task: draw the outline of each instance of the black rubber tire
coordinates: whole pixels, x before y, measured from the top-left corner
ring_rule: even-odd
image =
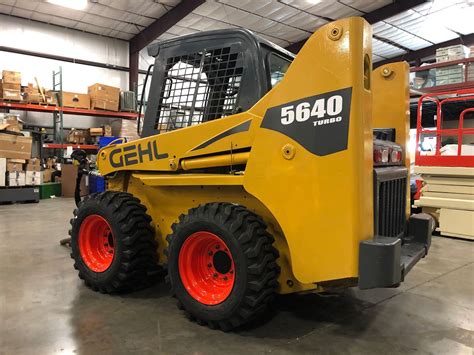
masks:
[[[150,284],[158,270],[157,244],[154,231],[150,224],[151,218],[146,212],[146,207],[141,204],[139,200],[129,193],[108,191],[89,195],[74,212],[74,217],[70,222],[73,227],[70,231],[72,252],[71,256],[74,260],[74,268],[78,270],[79,278],[83,279],[86,285],[92,289],[104,293],[111,293],[129,291],[144,288]],[[103,272],[95,272],[86,266],[81,257],[78,244],[79,231],[82,221],[91,214],[97,214],[106,219],[112,229],[115,239],[115,249],[113,261],[109,268]]]
[[[180,215],[179,222],[172,225],[173,233],[166,237],[169,245],[165,252],[168,257],[168,274],[172,289],[172,293],[178,300],[178,308],[183,309],[188,317],[199,324],[227,331],[231,330],[253,320],[263,313],[274,297],[278,286],[279,267],[276,262],[279,253],[272,245],[274,239],[266,230],[266,226],[262,219],[242,206],[229,203],[209,203],[189,210],[187,214]],[[196,231],[207,231],[215,234],[223,240],[229,248],[235,263],[236,271],[233,289],[227,299],[220,304],[211,306],[201,303],[193,298],[184,287],[179,274],[178,262],[180,250],[185,240]]]

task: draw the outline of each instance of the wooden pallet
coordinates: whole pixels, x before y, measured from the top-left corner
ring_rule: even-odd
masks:
[[[23,103],[38,105],[45,106],[57,106],[57,104],[55,103],[48,103],[36,101],[27,101]]]
[[[0,101],[7,102],[16,103],[20,103],[22,102],[21,98],[20,100],[8,99],[0,98]]]

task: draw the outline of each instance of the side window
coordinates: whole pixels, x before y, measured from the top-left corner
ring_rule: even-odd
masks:
[[[167,59],[165,76],[160,96],[160,102],[154,128],[161,132],[177,129],[224,117],[236,113],[241,80],[243,72],[243,52],[233,52],[230,47],[226,47],[207,51],[202,51]]]
[[[291,61],[275,53],[269,53],[268,57],[270,72],[271,87],[273,88],[277,84],[282,80],[287,70],[291,63]]]

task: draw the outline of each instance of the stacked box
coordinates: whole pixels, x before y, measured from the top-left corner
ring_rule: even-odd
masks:
[[[436,62],[444,62],[462,59],[466,58],[469,56],[470,50],[469,48],[461,44],[457,45],[455,45],[447,47],[437,49],[436,52]]]
[[[40,172],[41,170],[41,166],[40,159],[36,158],[33,158],[28,160],[26,165],[25,168],[26,171],[36,172]]]
[[[0,123],[0,130],[10,131],[19,133],[23,128],[23,122],[20,120],[19,115],[8,113],[6,113]]]
[[[26,161],[22,159],[7,159],[7,166],[6,171],[9,172],[21,172],[25,169],[22,168]]]
[[[43,182],[43,173],[40,171],[26,171],[25,176],[25,184],[28,186],[34,186],[41,185]]]
[[[8,172],[8,186],[25,186],[26,184],[26,177],[25,172]]]
[[[86,109],[90,109],[90,97],[88,94],[84,94],[71,92],[63,92],[62,97],[62,106],[67,107]]]
[[[0,133],[0,157],[4,158],[17,159],[21,159],[26,160],[31,158],[32,138],[30,137],[15,135],[10,134]]]
[[[110,86],[97,83],[88,87],[88,92],[90,96],[91,102],[91,109],[98,109],[112,111],[118,111],[119,107],[120,89],[115,87]]]
[[[0,187],[5,187],[6,185],[6,167],[7,165],[6,158],[0,158]]]
[[[464,65],[453,65],[441,68],[436,68],[435,71],[436,82],[436,86],[460,83],[464,82]]]
[[[87,135],[87,131],[73,128],[69,133],[67,137],[67,141],[68,143],[79,144],[85,144],[86,142]]]
[[[23,100],[29,103],[41,103],[43,102],[43,98],[39,91],[37,87],[35,87],[32,83],[28,83],[28,85],[22,89],[23,93]]]
[[[2,98],[5,100],[17,101],[21,101],[22,97],[21,96],[21,73],[12,71],[3,70],[2,75],[2,88],[1,86]]]
[[[474,81],[474,62],[472,62],[468,64],[467,71],[467,81]]]
[[[103,136],[104,132],[104,129],[102,127],[98,127],[96,128],[90,128],[89,131],[89,135],[92,136]]]

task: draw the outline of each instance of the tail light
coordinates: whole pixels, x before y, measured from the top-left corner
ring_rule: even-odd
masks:
[[[402,154],[400,150],[392,150],[391,155],[390,161],[395,164],[398,163],[400,163],[402,158]]]
[[[373,150],[373,155],[374,165],[378,166],[385,165],[397,165],[401,164],[402,158],[402,153],[401,149],[398,149],[393,147],[382,145],[374,145]]]
[[[385,147],[382,147],[374,146],[373,156],[374,158],[374,163],[377,165],[387,164],[389,161],[389,149]]]

